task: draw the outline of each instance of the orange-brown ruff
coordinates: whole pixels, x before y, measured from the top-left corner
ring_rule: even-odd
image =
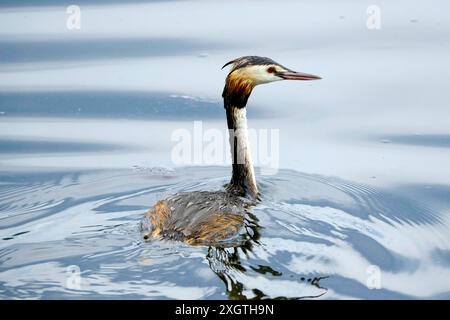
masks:
[[[256,85],[281,80],[312,80],[321,78],[312,75],[293,71],[268,58],[255,56],[240,57],[224,65],[233,65],[226,79],[223,93],[224,105],[230,137],[229,139],[232,158],[232,176],[226,190],[213,192],[200,191],[176,194],[158,202],[147,212],[141,224],[145,239],[158,238],[181,241],[193,245],[218,245],[230,241],[237,235],[244,225],[248,209],[255,204],[258,198],[258,190],[255,177],[247,134],[246,106],[248,98]]]

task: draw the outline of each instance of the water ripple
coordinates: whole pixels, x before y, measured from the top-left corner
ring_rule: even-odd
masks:
[[[450,287],[445,280],[450,274],[450,243],[448,214],[403,196],[395,190],[380,190],[338,179],[283,170],[274,176],[261,176],[262,200],[246,218],[245,241],[236,246],[222,247],[191,247],[181,243],[162,241],[143,242],[139,230],[139,222],[145,210],[158,199],[176,192],[220,189],[228,178],[228,168],[183,168],[183,175],[171,170],[169,180],[163,171],[152,170],[150,175],[143,170],[36,174],[24,179],[23,173],[5,173],[0,186],[0,289],[0,296],[6,298],[50,298],[54,297],[208,299],[321,298],[412,298],[449,297]],[[366,285],[373,265],[380,269],[382,288],[370,290]],[[81,280],[79,289],[68,286],[68,267],[79,267]]]

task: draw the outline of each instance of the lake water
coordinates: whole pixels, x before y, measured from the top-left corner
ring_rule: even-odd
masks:
[[[78,1],[81,11],[80,30],[67,29],[67,3],[48,0],[23,2],[3,1],[0,5],[0,297],[4,299],[26,298],[155,299],[347,298],[380,299],[450,298],[450,112],[447,104],[450,99],[450,23],[447,16],[449,5],[444,1],[379,1],[381,29],[367,28],[367,9],[373,2],[345,1],[339,4],[326,1],[233,2],[227,1]],[[235,247],[219,248],[187,245],[168,241],[144,241],[138,227],[144,213],[155,201],[178,192],[198,190],[220,190],[230,177],[225,119],[221,96],[226,71],[219,68],[233,58],[250,54],[268,56],[292,69],[320,75],[323,80],[311,82],[281,82],[257,87],[248,103],[249,128],[279,132],[277,171],[268,175],[263,161],[254,152],[261,199],[246,219],[247,242]],[[194,134],[200,123],[204,133],[213,128],[224,134],[223,161],[213,166],[202,159],[182,164],[173,162],[173,133],[180,129]]]

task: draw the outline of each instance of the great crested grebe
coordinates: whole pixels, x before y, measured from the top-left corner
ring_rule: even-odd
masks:
[[[232,237],[237,234],[243,225],[245,216],[249,207],[255,204],[258,198],[258,191],[251,156],[247,133],[246,105],[253,88],[257,85],[282,80],[315,80],[321,78],[314,75],[293,71],[277,63],[270,58],[255,56],[245,56],[226,63],[222,68],[232,64],[231,69],[226,79],[222,96],[224,100],[224,104],[229,132],[229,138],[232,160],[232,176],[230,182],[223,191],[202,191],[179,193],[157,202],[146,214],[141,226],[144,233],[144,239],[155,238],[178,240],[193,245],[212,245]]]

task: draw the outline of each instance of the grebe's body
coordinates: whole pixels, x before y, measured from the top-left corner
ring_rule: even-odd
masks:
[[[249,207],[256,204],[258,197],[258,192],[247,133],[246,103],[255,85],[282,80],[310,80],[321,79],[313,75],[293,71],[268,58],[253,56],[247,56],[230,61],[224,67],[232,63],[232,67],[227,77],[223,93],[224,104],[229,132],[229,138],[232,160],[232,175],[231,180],[224,191],[209,192],[205,191],[198,192],[180,193],[159,201],[148,211],[142,223],[142,228],[145,233],[144,238],[161,238],[182,241],[194,245],[212,245],[231,238],[236,235],[244,224],[246,214]]]
[[[150,231],[144,238],[157,237],[173,240],[182,241],[192,245],[204,244],[205,245],[212,245],[217,244],[224,240],[228,240],[237,234],[243,225],[246,211],[252,203],[244,198],[239,197],[228,191],[218,191],[214,192],[202,191],[197,192],[179,193],[157,202],[155,206],[148,211],[143,222],[144,230]]]

